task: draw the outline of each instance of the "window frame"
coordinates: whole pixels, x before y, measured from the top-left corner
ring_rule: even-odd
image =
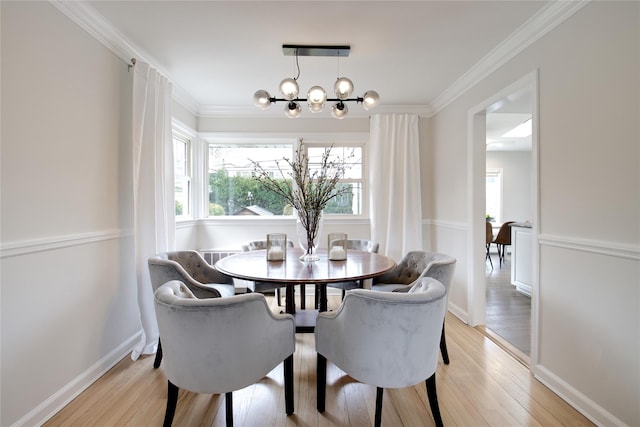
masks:
[[[498,203],[498,213],[494,219],[493,224],[501,224],[503,217],[503,168],[486,168],[485,175],[485,213],[489,214],[488,213],[488,207],[486,201],[488,193],[488,189],[486,184],[486,180],[490,178],[496,178],[498,181],[497,185],[498,187],[497,191]]]
[[[244,145],[251,144],[261,145],[268,144],[291,144],[292,148],[291,154],[292,158],[301,138],[306,146],[320,147],[333,145],[343,147],[361,147],[362,153],[362,177],[360,181],[362,188],[362,202],[360,214],[327,214],[324,218],[329,221],[336,220],[344,221],[353,220],[369,220],[368,167],[368,133],[331,133],[296,135],[292,134],[272,134],[224,133],[204,132],[199,134],[201,144],[202,162],[202,170],[199,175],[203,182],[201,194],[202,204],[208,207],[209,193],[208,182],[209,164],[208,153],[210,144],[240,144]],[[262,221],[289,220],[292,216],[284,215],[262,216],[242,218],[242,216],[229,215],[221,216],[208,216],[208,208],[202,207],[201,218],[212,221],[253,220]],[[353,179],[347,179],[343,182],[353,182],[359,180]]]
[[[185,210],[183,207],[183,215],[175,215],[176,222],[190,220],[196,217],[196,213],[194,183],[194,148],[196,145],[196,133],[173,119],[172,124],[172,139],[174,171],[174,199],[177,201],[175,188],[177,188],[179,178],[187,182],[187,196],[188,202]],[[176,162],[175,153],[175,141],[178,140],[186,144],[185,163],[185,167],[186,175],[177,175],[175,171]]]

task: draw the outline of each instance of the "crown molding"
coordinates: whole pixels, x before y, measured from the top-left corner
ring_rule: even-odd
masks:
[[[85,2],[81,1],[49,0],[52,5],[74,22],[126,63],[131,64],[132,57],[139,61],[147,62],[168,78],[172,86],[172,98],[195,116],[200,106],[198,102],[185,90],[175,82],[167,71],[159,66],[159,62],[146,52],[132,44],[101,15],[95,11],[95,9]]]
[[[571,1],[553,1],[543,8],[491,51],[430,103],[432,115],[436,114],[514,57],[574,14],[592,0],[573,0]]]
[[[427,118],[436,114],[511,59],[585,6],[590,0],[573,0],[571,1],[552,1],[497,46],[437,97],[427,105],[382,105],[376,108],[375,113],[415,113]],[[133,58],[147,62],[169,78],[172,84],[172,95],[174,100],[180,104],[196,117],[278,118],[284,116],[280,109],[274,108],[264,111],[251,106],[235,106],[201,105],[185,90],[175,83],[168,72],[158,65],[158,61],[131,43],[87,3],[78,1],[49,0],[50,3],[127,63]],[[354,109],[349,112],[349,117],[369,117],[371,113],[363,109]],[[322,118],[327,116],[323,113],[314,115],[310,113],[307,117]]]

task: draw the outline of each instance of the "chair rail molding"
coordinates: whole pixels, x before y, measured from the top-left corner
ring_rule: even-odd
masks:
[[[577,251],[587,252],[601,255],[605,255],[634,260],[640,260],[640,245],[627,245],[616,242],[600,241],[567,237],[554,235],[540,234],[538,238],[540,246],[545,246],[562,248]]]
[[[87,233],[64,235],[45,238],[19,241],[8,243],[3,243],[0,247],[0,259],[17,256],[26,255],[39,252],[54,250],[104,241],[133,236],[133,230],[128,230],[112,229]]]

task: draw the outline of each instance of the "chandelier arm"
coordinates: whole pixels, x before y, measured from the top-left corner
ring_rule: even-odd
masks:
[[[271,103],[282,102],[293,102],[297,101],[306,102],[309,100],[305,98],[297,98],[290,100],[283,98],[270,97],[269,99]],[[357,98],[342,99],[336,98],[327,98],[326,101],[329,102],[339,101],[344,102],[353,102],[362,103],[364,99],[365,98],[359,97],[355,97]]]

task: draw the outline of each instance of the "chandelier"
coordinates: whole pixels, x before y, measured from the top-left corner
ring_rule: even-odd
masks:
[[[327,92],[320,86],[314,86],[309,89],[305,98],[300,98],[297,80],[300,74],[300,68],[298,62],[298,56],[314,56],[345,57],[349,55],[350,46],[326,46],[304,45],[292,45],[284,44],[283,49],[284,56],[295,56],[297,76],[293,78],[284,78],[278,87],[282,98],[273,97],[265,90],[257,90],[254,95],[254,104],[263,110],[267,108],[273,103],[280,101],[285,102],[285,116],[292,118],[300,117],[302,110],[300,102],[306,102],[313,113],[322,112],[326,102],[334,102],[331,108],[331,113],[334,118],[341,119],[347,116],[348,112],[347,102],[361,103],[365,110],[370,110],[378,105],[380,101],[378,93],[372,90],[366,91],[362,97],[351,97],[354,90],[353,82],[349,78],[343,77],[338,77],[334,85],[335,98],[327,98]]]

